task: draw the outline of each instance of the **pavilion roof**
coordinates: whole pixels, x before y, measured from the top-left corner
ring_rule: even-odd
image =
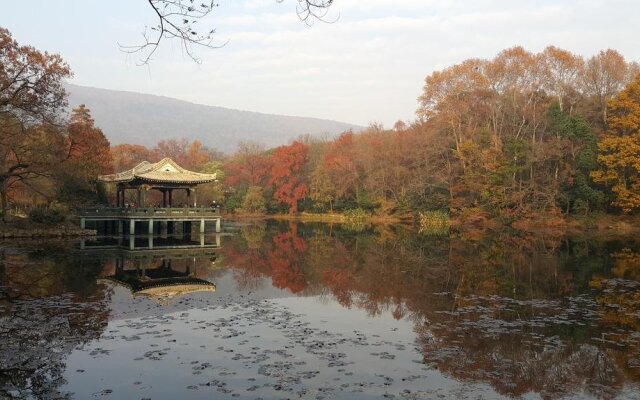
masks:
[[[113,277],[103,278],[106,280],[126,287],[132,292],[134,296],[145,296],[153,298],[160,301],[193,293],[200,292],[215,292],[217,288],[215,284],[206,280],[194,277],[180,277],[157,279],[140,280],[133,276],[126,275],[121,277]]]
[[[99,176],[98,179],[103,182],[116,183],[123,183],[138,180],[160,183],[181,183],[194,184],[212,182],[216,180],[216,174],[208,174],[190,171],[180,166],[170,158],[165,158],[155,163],[144,161],[129,170],[113,174]]]

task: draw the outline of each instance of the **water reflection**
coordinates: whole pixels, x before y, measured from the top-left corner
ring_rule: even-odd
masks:
[[[128,287],[133,294],[151,297],[157,302],[166,304],[170,299],[190,293],[215,291],[215,284],[205,279],[207,268],[214,265],[219,254],[221,239],[219,234],[209,238],[202,235],[195,241],[182,237],[159,237],[155,238],[143,237],[104,237],[93,241],[83,240],[79,243],[60,241],[38,241],[22,243],[8,242],[0,246],[0,394],[23,398],[68,398],[70,394],[59,391],[59,387],[64,384],[65,358],[75,349],[102,335],[110,317],[112,287],[101,283],[108,280]]]
[[[293,317],[273,304],[243,303],[247,295],[280,289],[278,296],[302,296],[340,303],[347,320],[340,323],[355,332],[364,329],[355,318],[349,327],[349,310],[364,310],[369,317],[394,318],[402,328],[409,322],[421,364],[404,365],[408,368],[427,368],[420,376],[425,387],[435,384],[428,371],[436,371],[463,384],[475,394],[486,384],[504,396],[532,395],[548,398],[567,396],[637,397],[640,365],[640,244],[634,240],[600,241],[576,238],[499,236],[476,239],[419,236],[409,228],[384,226],[360,227],[355,231],[340,226],[272,222],[235,225],[222,246],[220,237],[177,238],[167,237],[109,238],[77,244],[61,242],[6,243],[0,247],[0,388],[29,390],[37,397],[61,397],[65,368],[65,358],[78,347],[110,338],[104,329],[115,319],[143,315],[151,309],[155,315],[169,315],[179,303],[183,309],[207,309],[223,297],[217,287],[228,295],[212,315],[201,311],[193,324],[230,330],[230,339],[238,335],[236,324],[254,325],[254,333],[291,323]],[[353,344],[356,359],[371,354],[391,360],[392,354]],[[399,377],[388,376],[398,382],[383,387],[403,397],[412,398]],[[318,345],[309,328],[296,332],[295,340]],[[117,287],[107,281],[125,285],[131,297],[118,297]],[[278,397],[282,383],[280,389],[259,393],[262,398]],[[287,322],[272,320],[268,315],[287,315]],[[226,349],[212,355],[215,360],[226,359]],[[226,304],[241,304],[235,317]],[[317,322],[331,329],[331,319],[341,319],[337,316]],[[221,324],[208,319],[214,315],[227,318]],[[353,391],[351,398],[368,394]],[[173,317],[161,317],[159,321],[174,321]],[[299,379],[290,385],[306,386]],[[384,340],[393,341],[399,332]]]
[[[458,379],[490,383],[500,393],[513,396],[534,392],[547,398],[588,393],[596,397],[613,397],[621,393],[626,385],[635,389],[640,370],[640,274],[639,244],[633,241],[599,241],[545,237],[541,238],[504,236],[472,241],[459,238],[430,238],[417,236],[410,230],[380,227],[353,235],[334,227],[292,224],[269,234],[255,232],[267,228],[246,227],[240,228],[239,240],[227,247],[224,252],[241,285],[251,286],[251,281],[261,276],[269,276],[275,286],[288,288],[291,292],[330,296],[346,307],[359,307],[374,315],[389,313],[395,318],[413,319],[424,362]]]

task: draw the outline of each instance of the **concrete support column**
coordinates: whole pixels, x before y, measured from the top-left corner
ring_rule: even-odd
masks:
[[[216,231],[217,233],[221,232],[221,218],[217,218],[216,221]]]
[[[148,247],[149,249],[153,249],[153,240],[154,236],[153,235],[149,235],[148,238]]]
[[[151,237],[153,235],[154,231],[154,224],[153,219],[149,219],[148,222],[148,233]]]
[[[218,233],[215,237],[216,247],[220,247],[221,243],[221,235],[219,234]]]
[[[206,220],[202,219],[200,221],[200,232],[201,234],[205,233],[205,221]]]
[[[135,236],[135,222],[137,222],[133,219],[130,220],[129,230],[129,234],[133,236],[134,234]]]
[[[80,221],[80,227],[81,229],[85,229],[85,218],[81,218]]]
[[[117,223],[117,231],[118,235],[121,235],[123,232],[123,225],[124,225],[122,220],[118,220]]]

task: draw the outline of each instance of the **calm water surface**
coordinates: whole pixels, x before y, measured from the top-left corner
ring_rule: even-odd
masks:
[[[640,398],[640,243],[633,238],[610,241],[574,238],[496,236],[479,239],[425,237],[402,227],[356,227],[272,222],[228,225],[222,237],[110,238],[84,242],[62,241],[0,242],[0,398],[75,399],[288,399],[579,398]]]

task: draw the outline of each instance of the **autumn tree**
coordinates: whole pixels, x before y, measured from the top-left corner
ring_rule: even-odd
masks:
[[[628,64],[620,53],[612,49],[607,49],[600,52],[596,55],[587,60],[582,78],[583,89],[592,104],[594,119],[602,129],[606,129],[608,120],[608,103],[634,77],[629,75],[631,71],[639,72],[636,65]]]
[[[258,186],[264,183],[269,173],[270,165],[266,154],[266,150],[262,144],[251,142],[241,142],[238,147],[238,151],[225,163],[225,169],[227,172],[226,179],[226,183],[231,186]]]
[[[273,199],[285,204],[289,207],[289,213],[293,214],[297,213],[298,207],[298,201],[302,199],[307,195],[308,191],[307,185],[303,181],[301,173],[307,160],[308,147],[300,142],[294,141],[291,145],[278,147],[274,151],[271,160],[271,167],[269,181],[274,187]]]
[[[111,151],[113,166],[114,170],[118,172],[124,171],[134,167],[144,161],[152,161],[153,158],[151,150],[144,146],[132,144],[121,144],[111,147]]]
[[[39,51],[30,46],[21,46],[12,37],[8,30],[0,27],[0,208],[5,216],[8,205],[8,192],[18,182],[28,184],[31,179],[50,175],[59,161],[63,144],[60,116],[66,104],[66,95],[63,85],[63,79],[71,76],[70,68],[59,55]]]
[[[615,197],[612,204],[620,208],[625,212],[630,212],[640,208],[640,73],[633,82],[608,103],[607,124],[609,128],[604,138],[599,145],[598,161],[600,165],[599,170],[592,173],[593,180],[611,187]]]
[[[315,207],[323,211],[328,203],[330,212],[333,212],[333,202],[335,199],[335,189],[330,176],[325,166],[320,162],[313,171],[310,177],[310,197],[319,206]]]
[[[88,108],[84,104],[72,110],[71,120],[66,137],[67,153],[64,161],[57,175],[61,182],[60,191],[60,199],[71,204],[93,203],[97,201],[105,202],[107,198],[98,196],[103,192],[98,191],[97,175],[105,174],[113,172],[112,158],[110,150],[110,144],[101,130],[96,126]]]
[[[261,214],[266,212],[266,204],[262,188],[258,186],[251,186],[247,191],[242,204],[242,211],[252,214]]]

